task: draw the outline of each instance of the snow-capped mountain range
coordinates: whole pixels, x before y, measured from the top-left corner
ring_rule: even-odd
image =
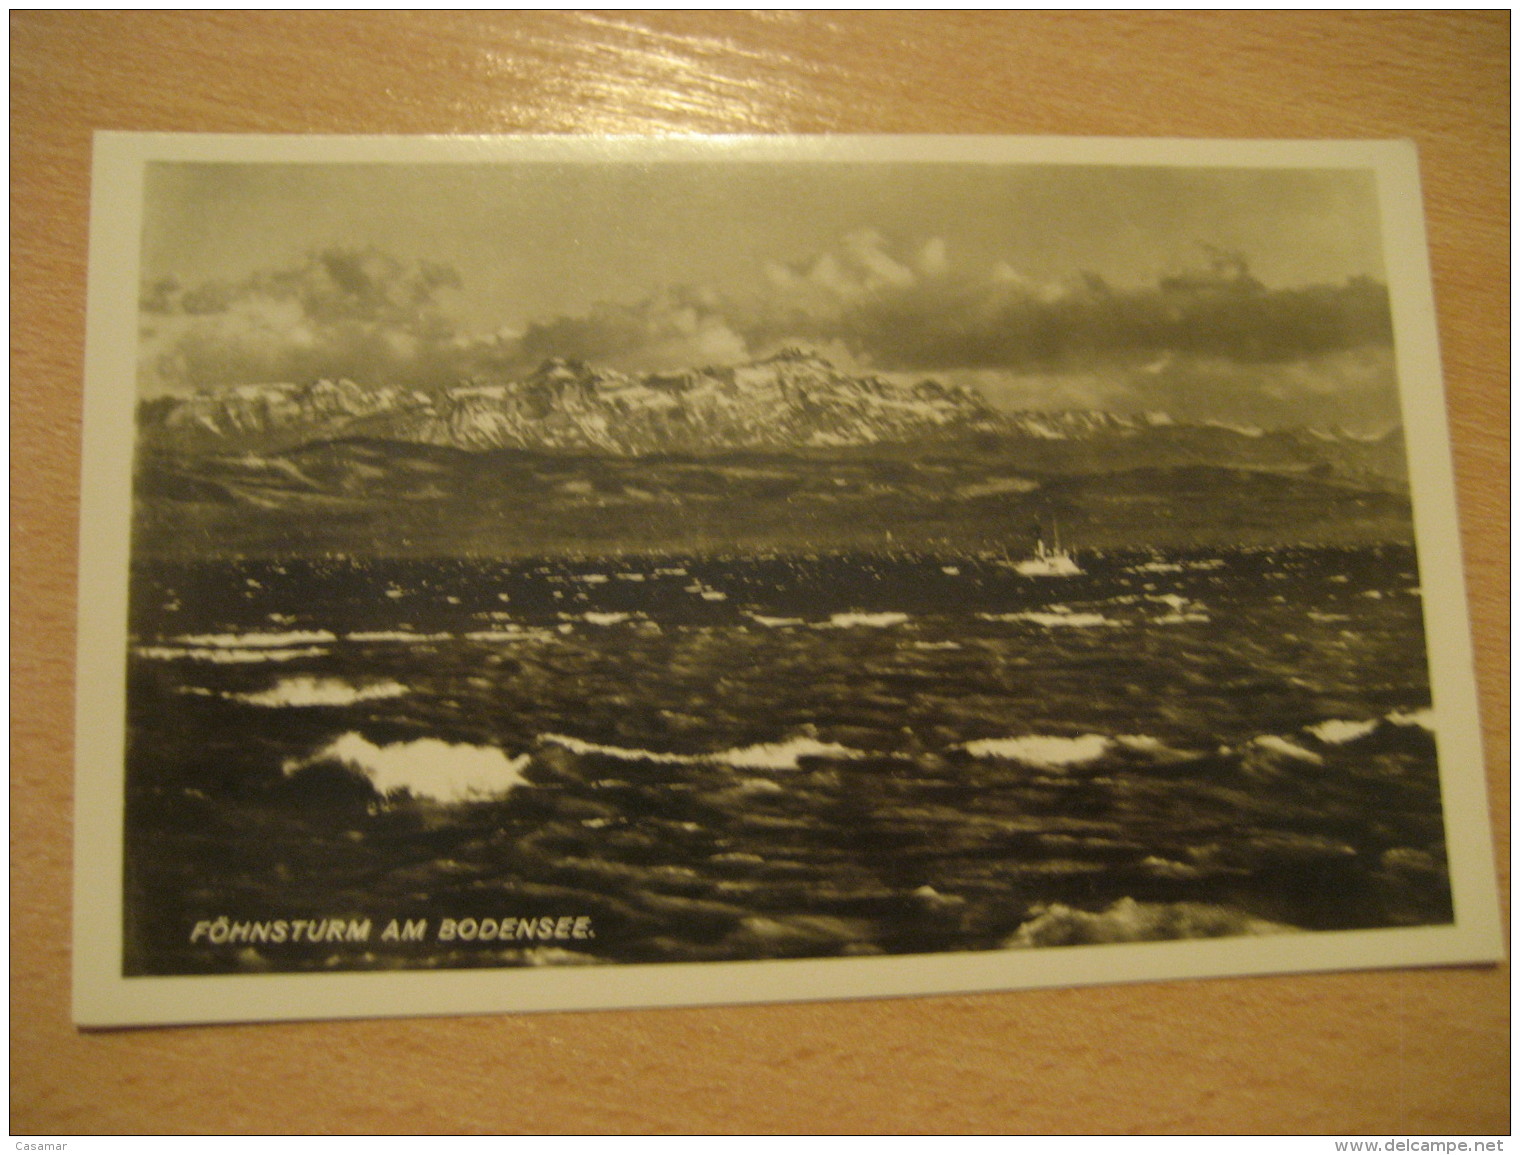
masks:
[[[911,384],[844,373],[816,354],[790,349],[749,364],[634,375],[553,358],[523,379],[429,390],[325,380],[307,384],[244,385],[146,403],[139,411],[141,432],[148,448],[194,454],[278,453],[316,442],[361,439],[478,452],[503,449],[632,457],[733,452],[841,451],[908,445],[1018,444],[1032,465],[1056,454],[1099,452],[1114,464],[1143,465],[1159,452],[1166,463],[1222,460],[1271,466],[1332,461],[1339,471],[1399,476],[1403,448],[1395,432],[1384,446],[1326,431],[1264,432],[1260,429],[1176,422],[1165,413],[1123,415],[1096,410],[1002,413],[972,391],[927,379]],[[1083,460],[1082,469],[1103,463]]]
[[[927,381],[907,387],[875,377],[849,376],[817,356],[790,349],[766,360],[739,366],[702,368],[676,373],[631,375],[561,359],[549,360],[524,380],[489,384],[469,383],[431,392],[393,387],[365,387],[350,381],[241,386],[164,403],[144,413],[144,423],[183,448],[282,447],[297,442],[358,436],[471,450],[514,449],[587,451],[630,456],[675,452],[848,447],[997,429],[999,416],[968,391]]]

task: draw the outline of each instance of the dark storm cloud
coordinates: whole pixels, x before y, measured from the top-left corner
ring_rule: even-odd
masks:
[[[145,286],[140,303],[142,332],[140,374],[145,393],[176,392],[232,384],[334,377],[405,384],[435,384],[455,379],[462,365],[464,347],[447,312],[447,296],[461,287],[457,273],[447,266],[425,261],[406,263],[376,249],[332,248],[312,253],[299,266],[256,273],[239,282],[209,281],[188,286],[170,277]]]
[[[516,347],[519,364],[533,366],[550,357],[566,357],[614,366],[626,370],[665,370],[702,365],[742,362],[751,353],[745,339],[732,328],[728,307],[713,293],[690,288],[675,288],[632,304],[602,303],[584,315],[529,323]]]
[[[1343,286],[1271,291],[1234,285],[1116,291],[1092,276],[1054,300],[999,293],[973,294],[956,315],[942,311],[943,297],[934,293],[927,301],[907,295],[870,301],[845,319],[851,326],[843,336],[877,362],[910,369],[942,366],[1026,368],[1164,353],[1222,356],[1245,362],[1278,362],[1322,355],[1392,338],[1385,290],[1368,282]]]
[[[1170,353],[1228,358],[1250,363],[1294,361],[1392,341],[1387,289],[1363,277],[1339,285],[1268,289],[1254,278],[1240,255],[1209,250],[1207,268],[1160,278],[1154,286],[1116,289],[1095,273],[1082,273],[1060,282],[1034,284],[1003,263],[979,274],[950,268],[943,246],[930,241],[914,256],[892,252],[878,236],[848,242],[842,255],[825,254],[800,265],[772,268],[772,293],[752,320],[735,325],[754,346],[796,339],[838,342],[881,370],[1003,369],[1022,370],[1087,364]]]

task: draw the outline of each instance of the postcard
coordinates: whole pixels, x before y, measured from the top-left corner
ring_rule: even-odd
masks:
[[[1417,160],[1409,144],[877,137],[636,139],[101,135],[95,141],[86,379],[77,735],[75,1017],[82,1026],[505,1012],[868,997],[1496,960],[1502,948]]]

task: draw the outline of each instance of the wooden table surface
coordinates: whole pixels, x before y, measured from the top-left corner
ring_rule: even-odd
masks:
[[[1508,919],[1509,13],[607,12],[439,14],[32,12],[11,14],[12,473],[11,1126],[14,1133],[429,1132],[1154,1132],[1507,1133],[1509,1125],[1508,965],[1186,982],[843,1003],[78,1033],[69,1021],[71,747],[79,437],[91,132],[96,129],[377,133],[972,133],[1277,138],[1413,138],[1421,152],[1479,679],[1492,815]]]

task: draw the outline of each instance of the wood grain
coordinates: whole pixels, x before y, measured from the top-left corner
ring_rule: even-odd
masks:
[[[428,1132],[1165,1132],[1502,1133],[1509,1131],[1508,966],[1121,986],[960,997],[704,1009],[77,1033],[68,1014],[72,693],[79,446],[90,135],[94,130],[441,133],[921,132],[1303,138],[1410,137],[1421,151],[1481,695],[1492,814],[1507,910],[1509,846],[1508,13],[582,12],[489,13],[15,13],[11,15],[12,1130],[17,1133]]]

